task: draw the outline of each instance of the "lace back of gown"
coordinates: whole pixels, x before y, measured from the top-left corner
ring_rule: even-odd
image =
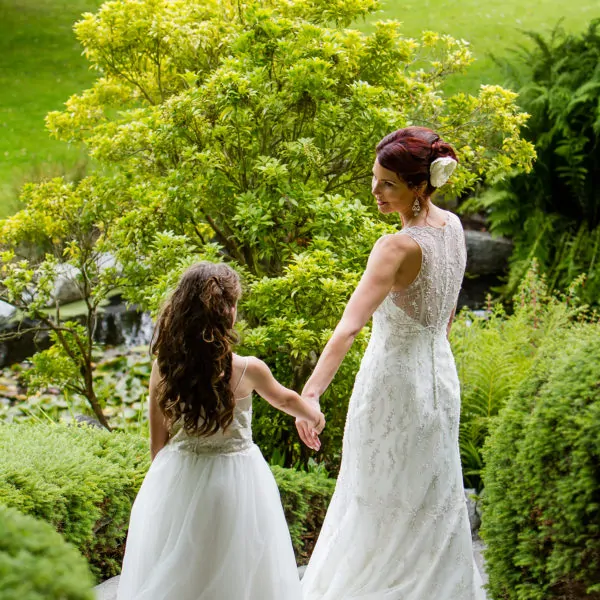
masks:
[[[251,424],[252,420],[252,394],[242,398],[238,399],[234,411],[232,424],[224,431],[220,430],[215,434],[208,436],[199,436],[187,434],[179,422],[173,429],[172,436],[168,446],[169,451],[183,451],[190,452],[200,455],[225,455],[245,452],[251,449],[253,445]]]
[[[448,220],[445,226],[440,228],[428,227],[410,227],[403,230],[400,235],[409,235],[422,249],[422,265],[419,273],[410,286],[401,292],[392,292],[392,301],[412,320],[429,329],[440,330],[445,328],[456,303],[463,279],[466,261],[466,250],[464,236],[460,222],[454,214],[448,212]]]

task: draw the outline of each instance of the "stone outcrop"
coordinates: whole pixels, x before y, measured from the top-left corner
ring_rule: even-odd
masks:
[[[467,272],[471,275],[492,275],[502,273],[505,271],[508,265],[508,260],[512,252],[513,244],[511,240],[501,237],[494,237],[487,232],[466,230],[465,234],[467,249]]]

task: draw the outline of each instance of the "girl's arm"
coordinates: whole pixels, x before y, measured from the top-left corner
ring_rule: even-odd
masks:
[[[283,386],[275,379],[267,365],[259,359],[252,357],[249,361],[248,376],[256,392],[274,407],[290,415],[307,421],[313,430],[312,435],[305,440],[306,445],[315,450],[320,450],[320,441],[317,436],[323,429],[325,425],[325,419],[319,409],[312,404],[302,399],[298,393]]]
[[[166,444],[169,438],[169,433],[165,421],[164,416],[158,404],[158,385],[160,381],[160,375],[157,361],[154,361],[151,373],[149,389],[149,412],[150,434],[150,442],[151,458],[153,461],[156,455]]]

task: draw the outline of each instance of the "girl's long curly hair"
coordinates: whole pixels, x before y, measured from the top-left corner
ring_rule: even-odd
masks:
[[[208,436],[225,429],[232,423],[235,403],[230,384],[232,372],[232,346],[237,340],[234,329],[234,308],[241,294],[240,280],[236,272],[226,265],[201,262],[187,269],[182,276],[175,290],[163,307],[158,318],[151,343],[151,353],[156,355],[161,379],[158,388],[158,404],[166,419],[169,430],[179,419],[187,433],[194,435]]]

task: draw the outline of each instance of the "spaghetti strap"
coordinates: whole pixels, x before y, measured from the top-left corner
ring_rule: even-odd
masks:
[[[243,371],[235,387],[232,392],[234,396],[241,382],[242,381],[247,369],[249,361],[249,357],[246,357],[246,359]]]

